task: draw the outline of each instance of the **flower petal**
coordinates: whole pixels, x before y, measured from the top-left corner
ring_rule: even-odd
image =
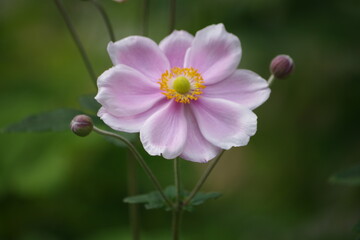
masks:
[[[184,112],[184,104],[181,104],[174,101],[167,101],[170,103],[165,107],[158,111],[149,118],[141,129],[140,132],[140,138],[143,145],[146,151],[151,155],[161,155],[165,158],[170,159],[174,158],[180,155],[184,147],[187,133],[187,123],[186,118]]]
[[[182,68],[184,64],[184,60],[185,54],[187,50],[190,46],[194,38],[192,35],[185,31],[179,31],[175,30],[168,36],[161,41],[159,45],[160,48],[165,54],[169,60],[171,68],[172,67],[178,67]]]
[[[206,85],[215,83],[224,79],[233,73],[236,69],[240,61],[242,50],[241,52],[240,40],[234,35],[227,32],[223,24],[216,25],[211,25],[197,32],[190,48],[186,54],[185,59],[185,67],[192,67],[198,70],[202,75]]]
[[[247,70],[236,70],[231,76],[224,80],[212,85],[207,86],[207,87],[204,91],[203,97],[219,98],[226,99],[242,105],[250,109],[254,109],[259,106],[267,100],[269,96],[271,91],[268,85],[267,81],[257,74],[251,71]]]
[[[112,42],[109,43],[107,48],[112,61],[114,65],[123,64],[131,67],[139,71],[152,80],[152,81],[157,82],[160,77],[162,73],[169,69],[169,63],[164,53],[163,53],[155,42],[148,38],[140,36],[130,36],[114,43]]]
[[[247,145],[249,138],[255,134],[257,126],[257,116],[252,111],[245,107],[230,101],[222,99],[207,98],[203,97],[197,101],[193,102],[191,106],[201,132],[208,141],[218,147],[225,149],[229,149],[234,146],[243,146]]]
[[[98,79],[98,86],[99,88],[97,96],[95,98],[108,112],[116,116],[131,116],[145,111],[152,107],[157,102],[164,97],[161,93],[157,84],[148,80],[144,75],[134,69],[124,65],[118,65],[104,72]]]
[[[144,124],[147,119],[151,117],[154,113],[158,111],[162,108],[166,106],[165,103],[168,102],[165,98],[157,103],[148,110],[144,112],[135,115],[129,116],[125,116],[119,117],[114,115],[110,113],[103,107],[99,109],[98,115],[104,122],[107,125],[113,129],[118,131],[134,133],[139,132],[141,128]]]
[[[184,159],[189,160],[195,162],[207,162],[215,157],[219,153],[221,149],[215,146],[205,139],[200,130],[197,122],[190,108],[185,108],[187,119],[188,125],[187,136],[185,146],[181,155],[180,156]]]

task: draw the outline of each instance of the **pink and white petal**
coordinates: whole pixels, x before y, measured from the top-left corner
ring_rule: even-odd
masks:
[[[197,32],[190,48],[186,54],[185,59],[185,67],[192,67],[198,70],[202,75],[206,85],[215,83],[220,81],[231,75],[236,69],[240,61],[242,52],[241,48],[240,41],[236,36],[227,32],[223,24],[219,24],[215,25],[211,25]]]
[[[148,38],[140,36],[130,36],[114,43],[112,42],[109,43],[107,48],[111,59],[114,65],[123,64],[131,67],[139,71],[149,78],[152,81],[157,82],[158,80],[165,71],[169,69],[169,62],[165,55],[154,41]]]
[[[140,138],[145,150],[151,155],[161,155],[167,159],[172,159],[180,155],[184,147],[187,134],[187,123],[186,118],[184,112],[184,104],[178,103],[174,101],[167,101],[169,102],[166,107],[158,111],[154,114],[146,121],[144,125],[140,130]]]
[[[110,113],[103,107],[99,109],[98,115],[104,122],[107,125],[113,129],[119,131],[132,133],[139,132],[141,128],[144,124],[147,119],[151,117],[154,113],[158,111],[162,108],[165,107],[166,99],[160,101],[153,106],[148,110],[144,112],[135,115],[129,116],[125,116],[119,117],[114,115]]]
[[[191,104],[192,109],[202,134],[209,142],[223,149],[229,149],[235,146],[243,146],[247,145],[249,138],[255,134],[257,127],[257,116],[249,109],[239,104],[226,100],[222,99],[206,98],[204,97]]]
[[[215,146],[205,139],[200,130],[197,122],[190,108],[185,108],[187,119],[188,125],[187,136],[185,146],[181,155],[179,156],[184,159],[195,162],[200,162],[202,163],[207,162],[217,156],[221,150],[220,148]]]
[[[180,31],[175,30],[168,36],[161,41],[159,45],[160,49],[164,52],[168,59],[172,68],[174,67],[178,67],[182,68],[184,64],[184,60],[185,54],[187,50],[191,45],[192,42],[194,38],[192,35],[187,32],[182,30]]]
[[[212,85],[207,86],[203,94],[204,97],[219,98],[229,100],[242,105],[252,110],[256,108],[266,101],[269,97],[271,91],[267,82],[267,81],[257,74],[249,70],[237,70],[229,77],[224,80],[219,82]]]
[[[143,74],[125,65],[118,65],[104,72],[98,79],[98,93],[95,98],[108,112],[116,116],[131,116],[145,111],[151,108],[156,103],[165,97],[161,93],[157,84],[148,80]]]

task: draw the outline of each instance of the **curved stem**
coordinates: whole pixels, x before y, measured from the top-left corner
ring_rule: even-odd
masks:
[[[149,14],[149,8],[150,0],[143,0],[143,4],[142,21],[142,34],[143,36],[147,36],[148,34],[148,30],[149,32],[148,28]]]
[[[83,46],[74,27],[66,10],[63,5],[61,0],[54,0],[55,3],[58,9],[64,20],[71,35],[80,53],[87,70],[92,80],[96,87],[97,78],[95,74],[89,59]]]
[[[272,74],[267,81],[269,86],[270,87],[273,83],[275,78],[273,74]]]
[[[114,133],[103,130],[100,129],[94,126],[93,131],[99,134],[115,138],[125,143],[136,159],[150,179],[154,185],[154,186],[158,191],[165,204],[170,208],[173,208],[173,206],[169,199],[166,197],[160,184],[156,177],[145,161],[140,154],[136,149],[133,144],[123,137]]]
[[[170,23],[169,27],[169,31],[170,33],[175,29],[176,15],[176,0],[170,0],[170,16],[169,23]]]
[[[90,2],[93,4],[100,13],[104,21],[109,34],[110,40],[113,42],[117,41],[116,40],[115,35],[113,30],[112,25],[108,16],[105,10],[101,4],[96,0],[91,0]]]
[[[203,185],[212,171],[219,161],[221,157],[225,151],[223,150],[218,156],[207,169],[202,176],[190,194],[187,198],[183,203],[184,206],[188,204],[189,204],[196,194],[200,189]]]
[[[181,190],[180,175],[179,158],[175,158],[174,161],[174,178],[176,190],[176,198],[175,207],[173,210],[172,228],[173,230],[173,240],[178,240],[179,238],[180,232],[181,218],[182,206],[180,198]]]

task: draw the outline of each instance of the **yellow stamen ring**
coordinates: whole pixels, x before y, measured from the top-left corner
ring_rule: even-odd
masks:
[[[190,103],[191,100],[196,100],[200,97],[198,96],[203,93],[202,91],[206,86],[203,85],[204,81],[200,73],[198,73],[196,69],[192,68],[181,68],[175,67],[168,71],[163,73],[159,82],[160,89],[165,92],[161,92],[169,99],[175,98],[174,99],[176,102],[185,103]]]

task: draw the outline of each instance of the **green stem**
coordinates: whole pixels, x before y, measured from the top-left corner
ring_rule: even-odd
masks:
[[[173,232],[172,230],[173,238],[171,239],[175,240],[179,240],[180,238],[180,232],[181,214],[181,209],[174,209],[173,212],[172,222],[172,226]]]
[[[169,24],[170,22],[169,26],[169,30],[170,34],[175,28],[176,16],[176,0],[170,0],[170,15]]]
[[[180,194],[181,194],[180,172],[179,162],[180,160],[179,158],[175,158],[174,161],[174,178],[176,190],[176,199],[175,206],[173,210],[172,228],[173,230],[173,240],[178,240],[180,235],[181,216],[182,210],[182,206],[180,198],[181,198]]]
[[[188,204],[189,204],[196,194],[201,188],[205,182],[212,171],[219,161],[221,157],[225,151],[223,150],[218,156],[211,164],[207,169],[199,180],[198,182],[190,194],[187,198],[183,203],[183,206],[185,206]]]
[[[163,189],[160,184],[156,177],[145,161],[140,154],[136,149],[132,143],[130,142],[125,138],[117,134],[103,130],[100,129],[94,126],[93,131],[99,134],[115,138],[125,143],[134,156],[138,162],[150,179],[154,185],[154,186],[158,191],[165,204],[170,208],[174,208],[171,202],[166,196],[163,191]]]
[[[147,36],[148,34],[149,28],[148,30],[149,14],[150,0],[143,0],[142,19],[142,34],[143,36]]]
[[[270,87],[273,83],[275,79],[274,75],[272,74],[267,81],[269,86]]]
[[[100,13],[105,23],[111,41],[115,42],[116,40],[115,35],[113,30],[112,25],[108,16],[105,10],[101,4],[96,0],[92,0],[90,1]]]
[[[179,167],[180,160],[179,158],[175,158],[174,161],[174,179],[176,190],[176,204],[179,205],[180,203],[180,194],[181,190],[180,175],[180,165]]]
[[[138,186],[136,174],[136,167],[135,162],[131,157],[129,153],[129,151],[127,151],[127,170],[128,192],[128,196],[133,196],[139,193],[138,192],[137,186]],[[140,238],[140,226],[139,209],[139,205],[137,204],[130,204],[129,209],[129,213],[130,225],[132,230],[132,234],[133,240],[139,240]]]
[[[83,46],[74,27],[66,10],[63,5],[61,0],[54,0],[55,3],[58,9],[64,20],[71,35],[80,53],[86,68],[92,80],[96,87],[97,78],[89,59]]]

